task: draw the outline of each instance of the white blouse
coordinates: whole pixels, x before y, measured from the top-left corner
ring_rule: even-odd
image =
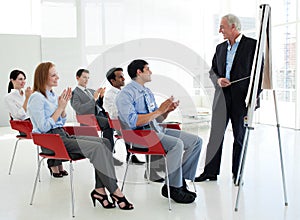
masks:
[[[28,114],[26,113],[24,107],[23,109],[23,105],[25,100],[25,96],[24,92],[22,96],[19,91],[20,90],[12,89],[10,93],[6,94],[4,99],[9,112],[11,117],[14,119],[20,120],[24,120],[29,118]]]

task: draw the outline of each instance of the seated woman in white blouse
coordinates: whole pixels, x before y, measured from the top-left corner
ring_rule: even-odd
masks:
[[[8,92],[4,99],[8,109],[11,119],[16,120],[30,120],[29,116],[27,113],[27,106],[28,100],[32,93],[31,87],[27,87],[24,91],[24,89],[26,82],[26,76],[24,72],[20,70],[13,70],[10,74],[10,79],[8,87]],[[49,160],[47,161],[50,172],[53,177],[62,177],[68,175],[67,171],[63,170],[62,161],[60,160]]]
[[[9,113],[11,118],[15,120],[24,120],[29,119],[29,117],[26,112],[27,110],[27,103],[29,98],[32,93],[32,89],[29,87],[27,87],[24,92],[23,89],[26,83],[26,77],[25,73],[19,70],[13,70],[10,74],[10,81],[8,87],[8,93],[5,97],[5,102],[8,107]]]

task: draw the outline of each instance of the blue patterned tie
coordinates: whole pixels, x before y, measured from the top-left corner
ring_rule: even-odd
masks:
[[[149,122],[151,128],[157,132],[160,133],[158,132],[162,132],[161,128],[158,124],[156,120],[156,119],[153,120]],[[148,95],[144,90],[144,97],[147,109],[150,114],[152,112],[150,100]]]

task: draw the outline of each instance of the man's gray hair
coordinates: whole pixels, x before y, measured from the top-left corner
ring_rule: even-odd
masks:
[[[240,19],[236,16],[232,14],[228,14],[224,16],[221,18],[225,18],[228,22],[228,23],[231,27],[232,24],[234,24],[236,28],[240,33],[241,29],[241,24]]]

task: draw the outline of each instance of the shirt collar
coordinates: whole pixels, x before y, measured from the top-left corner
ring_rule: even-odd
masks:
[[[85,91],[85,89],[88,89],[82,86],[78,85],[76,86],[83,91]]]
[[[46,93],[47,97],[54,96],[54,94],[53,90],[48,91],[50,90],[46,90]]]
[[[15,89],[11,89],[10,93],[19,93],[19,90]]]
[[[121,91],[121,90],[117,88],[112,86],[111,89],[113,92],[117,93]]]
[[[235,39],[235,43],[239,43],[240,42],[243,35],[244,34],[239,34],[239,36]],[[227,40],[228,47],[229,46],[231,46],[229,40]]]
[[[135,81],[133,79],[132,82],[133,87],[134,87],[140,92],[144,92],[147,88],[144,86],[143,86]]]

